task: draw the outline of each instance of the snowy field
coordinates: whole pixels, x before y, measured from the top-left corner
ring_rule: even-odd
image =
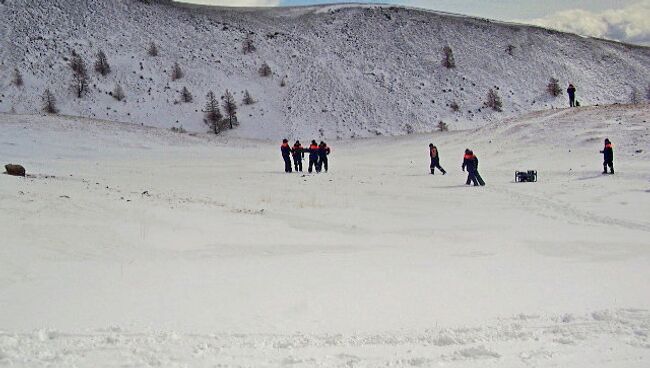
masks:
[[[176,134],[166,130],[75,118],[0,114],[0,155],[3,163],[22,163],[31,175],[26,179],[0,175],[0,366],[19,367],[271,367],[282,366],[305,367],[646,367],[650,366],[650,123],[649,105],[545,111],[467,131],[349,141],[332,141],[331,173],[316,175],[283,174],[278,142]],[[480,159],[485,188],[466,187],[460,165],[464,148],[472,147]],[[601,176],[602,140],[608,136],[614,143],[616,176]],[[428,174],[428,142],[438,145],[447,176]],[[515,169],[538,169],[541,180],[534,184],[513,184]]]

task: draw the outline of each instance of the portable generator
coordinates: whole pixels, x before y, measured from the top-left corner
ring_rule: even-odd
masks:
[[[529,170],[527,171],[516,171],[515,174],[515,182],[537,182],[538,175],[536,170]]]

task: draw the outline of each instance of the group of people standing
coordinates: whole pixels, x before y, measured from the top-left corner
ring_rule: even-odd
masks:
[[[285,165],[285,173],[291,173],[294,168],[296,172],[303,172],[303,166],[302,162],[305,157],[305,153],[308,153],[309,164],[308,165],[308,172],[312,173],[314,169],[319,174],[323,169],[326,173],[328,170],[328,157],[331,151],[325,142],[321,141],[319,144],[314,140],[312,140],[308,148],[304,148],[298,140],[294,143],[293,147],[290,146],[288,140],[284,138],[281,148],[281,152]],[[293,169],[292,166],[292,157],[293,159]]]
[[[466,185],[473,183],[474,186],[486,186],[478,170],[479,160],[472,150],[466,148],[461,167],[463,171],[467,170],[468,174]],[[440,166],[440,156],[437,147],[431,143],[429,146],[429,152],[431,161],[430,166],[431,174],[434,175],[436,167],[444,176],[447,172]]]

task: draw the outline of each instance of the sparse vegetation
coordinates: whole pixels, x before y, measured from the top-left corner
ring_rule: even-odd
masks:
[[[149,46],[147,51],[149,56],[156,57],[160,54],[159,53],[157,45],[153,42],[151,42]]]
[[[630,104],[640,104],[641,102],[641,94],[639,90],[635,87],[633,87],[630,93]]]
[[[244,54],[247,54],[252,53],[256,51],[256,48],[250,34],[247,34],[243,42],[242,43],[242,49]]]
[[[550,78],[548,83],[547,86],[547,91],[551,96],[556,97],[560,95],[562,91],[559,84],[559,80],[555,78]]]
[[[242,102],[245,105],[251,105],[255,103],[255,101],[250,94],[248,90],[245,90],[244,95]]]
[[[179,79],[183,78],[184,74],[180,66],[176,61],[172,67],[171,76],[172,81],[175,81]]]
[[[445,46],[443,49],[443,56],[442,65],[447,68],[449,69],[454,68],[456,67],[455,60],[453,53],[453,51],[450,46]]]
[[[287,83],[286,78],[288,77],[285,77],[287,76],[283,77],[280,83],[280,87],[286,87]]]
[[[650,101],[650,84],[649,82],[646,88],[646,99],[649,103]]]
[[[97,59],[95,62],[95,71],[104,76],[108,75],[111,71],[111,69],[106,56],[102,49],[97,54]]]
[[[187,87],[183,87],[182,91],[181,92],[181,101],[185,103],[189,103],[193,101],[193,96],[189,90],[188,91]]]
[[[88,91],[89,86],[88,84],[89,82],[88,75],[85,63],[81,56],[77,54],[73,50],[73,55],[71,59],[69,64],[73,72],[72,84],[72,88],[78,98],[82,98]]]
[[[222,105],[229,122],[230,129],[233,129],[233,125],[236,121],[237,107],[235,100],[233,96],[229,90],[226,90],[223,97],[223,101]]]
[[[485,106],[490,108],[494,110],[494,111],[501,112],[502,110],[502,101],[500,97],[497,92],[493,89],[489,89],[487,96],[487,99],[485,103]]]
[[[259,75],[263,77],[269,77],[272,73],[272,71],[269,65],[265,62],[263,62],[263,63],[259,69]]]
[[[454,101],[450,103],[450,107],[453,112],[457,112],[460,111],[460,107],[458,103],[455,101]]]
[[[121,101],[124,100],[125,96],[123,89],[120,84],[116,84],[114,89],[111,94],[113,98],[117,100],[117,101]]]
[[[43,111],[50,114],[54,114],[58,113],[58,110],[56,106],[56,99],[49,89],[45,89],[42,98],[43,105],[42,108]]]
[[[449,130],[448,126],[445,122],[441,121],[440,120],[437,126],[438,131],[443,132],[445,132]]]
[[[187,129],[186,131],[182,125],[179,127],[171,127],[170,129],[172,132],[184,134],[185,133],[187,133]]]
[[[19,69],[17,68],[15,68],[13,72],[12,80],[12,84],[18,87],[20,87],[24,85],[24,81],[21,73]]]
[[[204,111],[205,115],[204,121],[206,124],[214,134],[219,134],[221,130],[220,122],[223,117],[220,110],[218,101],[213,91],[209,91],[206,97],[206,103]]]

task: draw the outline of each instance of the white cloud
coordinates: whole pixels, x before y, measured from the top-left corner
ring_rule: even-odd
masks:
[[[526,21],[528,23],[532,23],[541,26],[584,35],[646,45],[650,45],[650,0],[645,0],[619,9],[613,9],[600,12],[593,12],[579,9],[564,11],[542,18]]]
[[[177,0],[175,1],[189,2],[197,4],[220,6],[246,7],[247,6],[276,6],[280,5],[280,0]]]

